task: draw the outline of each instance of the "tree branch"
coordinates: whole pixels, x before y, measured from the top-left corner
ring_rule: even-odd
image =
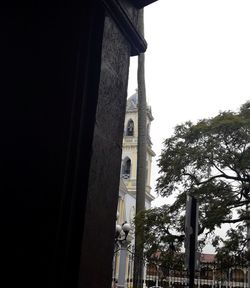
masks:
[[[243,218],[225,220],[221,220],[220,222],[224,224],[227,224],[225,223],[230,224],[236,223],[246,220],[250,220],[250,217],[241,217]]]
[[[183,241],[185,239],[185,235],[181,234],[183,235],[179,235],[173,234],[169,232],[169,228],[167,226],[166,231],[166,233],[174,238],[179,239],[177,240]]]
[[[208,183],[217,178],[223,178],[232,180],[241,181],[241,179],[238,179],[240,178],[234,176],[230,176],[224,173],[216,175],[211,177],[207,180],[203,181],[198,181],[196,177],[193,175],[189,173],[183,173],[184,176],[188,176],[193,179],[196,183],[196,185],[200,185]],[[247,182],[246,180],[245,182]]]

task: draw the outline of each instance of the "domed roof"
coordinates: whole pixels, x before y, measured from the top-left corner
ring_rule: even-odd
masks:
[[[136,89],[135,93],[127,99],[127,103],[126,110],[128,112],[137,111],[138,109],[138,90]],[[147,114],[150,120],[152,121],[154,119],[152,115],[151,108],[151,107],[147,105]]]
[[[138,93],[136,88],[136,92],[131,96],[127,99],[127,105],[126,110],[128,111],[132,111],[137,110],[138,102]]]

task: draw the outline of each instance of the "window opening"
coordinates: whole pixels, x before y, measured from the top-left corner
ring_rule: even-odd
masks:
[[[133,120],[130,119],[128,122],[127,127],[127,131],[126,135],[129,136],[133,136],[134,134],[134,124]]]

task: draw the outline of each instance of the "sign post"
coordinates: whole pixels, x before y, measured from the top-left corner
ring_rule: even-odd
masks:
[[[195,271],[197,267],[197,250],[198,228],[198,203],[197,199],[189,195],[187,195],[186,209],[185,230],[185,265],[189,273],[189,288],[194,288]]]

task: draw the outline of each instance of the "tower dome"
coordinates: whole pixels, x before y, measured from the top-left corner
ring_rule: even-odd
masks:
[[[138,89],[136,89],[134,94],[130,96],[127,100],[126,112],[131,112],[135,111],[134,112],[138,110]],[[152,115],[151,107],[147,105],[147,116],[149,117],[150,121],[153,121],[154,119]]]
[[[138,106],[138,91],[136,88],[136,92],[131,96],[127,99],[127,105],[126,110],[128,111],[132,111],[137,110]]]

